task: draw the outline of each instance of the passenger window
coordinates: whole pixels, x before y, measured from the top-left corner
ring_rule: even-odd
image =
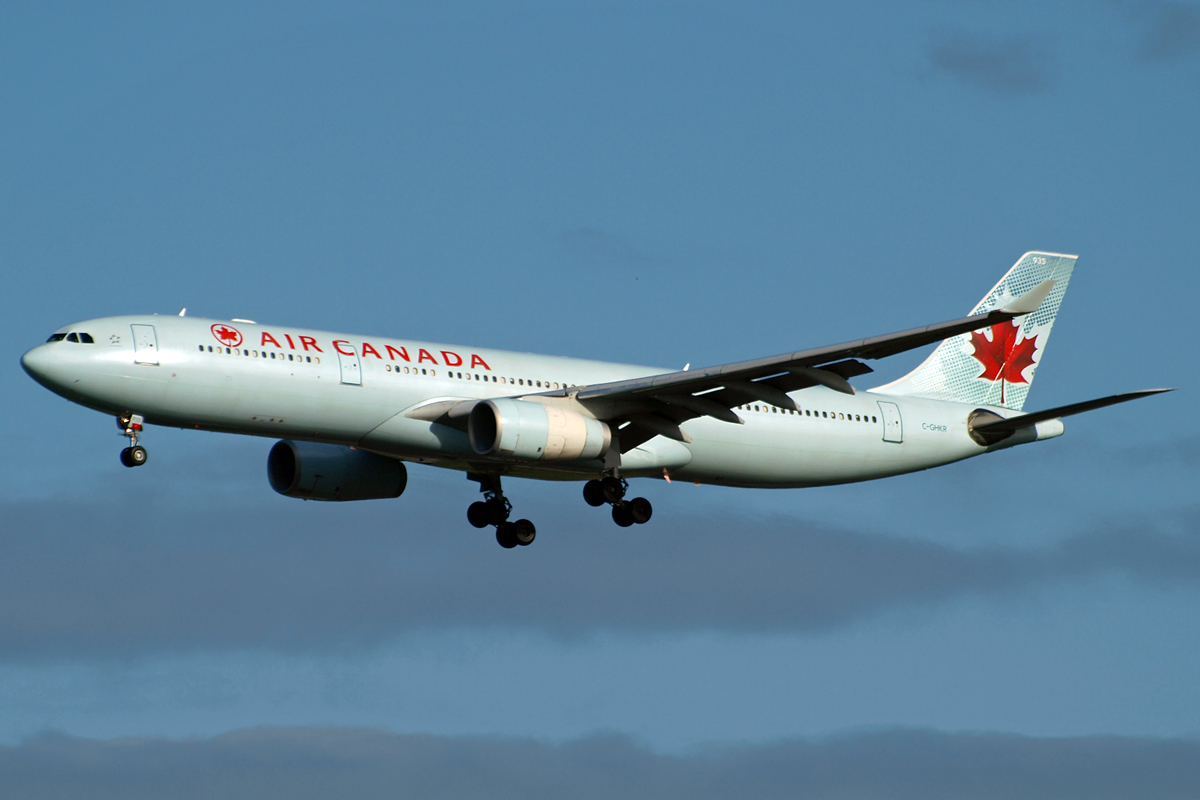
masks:
[[[828,418],[828,413],[824,411],[821,412],[823,418]]]
[[[199,346],[199,351],[202,352],[204,352],[204,346],[202,345]]]
[[[80,342],[90,344],[94,343],[94,339],[92,337],[89,333],[80,333]]]
[[[54,342],[63,341],[66,337],[67,334],[63,333],[55,333],[50,336],[47,340],[47,342]]]
[[[71,332],[66,338],[66,341],[70,342],[79,343],[79,338],[75,332]]]
[[[875,416],[873,416],[872,415],[871,420],[873,423],[877,421]]]

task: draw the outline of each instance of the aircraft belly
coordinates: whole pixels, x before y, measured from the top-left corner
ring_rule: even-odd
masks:
[[[966,436],[965,415],[961,424],[945,423],[946,410],[933,414],[909,409],[903,443],[884,441],[879,426],[837,421],[804,422],[797,426],[795,418],[764,419],[751,417],[743,427],[708,420],[691,423],[693,461],[675,474],[681,479],[726,485],[773,487],[805,487],[853,482],[926,469],[966,458],[985,451]],[[954,421],[961,411],[950,409]]]
[[[171,353],[163,352],[165,367],[130,366],[122,375],[95,375],[88,395],[108,408],[142,413],[151,424],[268,436],[285,436],[334,442],[354,442],[413,400],[394,391],[345,386],[318,372],[261,374],[260,365],[231,360],[218,369],[200,368],[181,359],[177,364],[169,364]],[[143,371],[154,379],[142,378]]]
[[[406,417],[404,412],[395,413],[362,436],[357,445],[374,452],[398,458],[418,460],[431,460],[435,458],[449,458],[457,460],[478,458],[471,446],[467,433],[457,428],[434,422]]]

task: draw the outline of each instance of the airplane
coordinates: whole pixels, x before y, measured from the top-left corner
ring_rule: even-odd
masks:
[[[478,528],[495,526],[497,543],[508,549],[533,543],[537,529],[527,518],[511,522],[512,505],[501,488],[502,476],[583,482],[584,500],[593,507],[609,505],[614,523],[623,527],[650,521],[653,506],[643,497],[627,499],[630,478],[652,478],[741,487],[800,488],[864,481],[918,471],[1063,434],[1063,417],[1166,391],[1159,389],[1131,392],[1030,413],[1022,410],[1078,256],[1033,251],[1023,255],[967,317],[880,336],[700,369],[676,370],[308,330],[241,319],[215,320],[180,315],[112,316],[67,325],[22,356],[22,366],[35,381],[72,402],[112,415],[129,443],[119,454],[125,467],[145,465],[148,451],[139,443],[147,424],[277,438],[266,459],[269,485],[284,496],[325,502],[400,497],[407,484],[406,462],[465,471],[484,497],[467,508],[468,522]],[[938,342],[938,346],[913,372],[891,383],[860,392],[849,381],[873,371],[864,361],[883,358]]]

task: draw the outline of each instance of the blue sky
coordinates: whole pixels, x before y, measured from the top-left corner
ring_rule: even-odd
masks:
[[[235,732],[259,726],[319,739],[328,726],[443,737],[447,748],[532,739],[556,755],[619,737],[646,758],[846,737],[868,749],[883,730],[930,754],[968,732],[1020,736],[1051,753],[1064,737],[1114,736],[1191,747],[1200,728],[1200,543],[1198,381],[1188,357],[1197,284],[1200,87],[1200,5],[1156,2],[841,4],[516,3],[8,5],[0,13],[0,250],[9,369],[0,372],[7,418],[0,469],[0,738],[7,763],[33,763],[30,747],[73,758],[75,738],[215,736],[212,746],[266,746]],[[277,497],[264,479],[269,441],[153,428],[147,469],[124,470],[112,421],[46,393],[19,370],[18,356],[67,321],[125,313],[190,314],[677,367],[761,356],[939,321],[966,313],[1025,250],[1077,253],[1081,256],[1027,409],[1166,384],[1181,391],[1067,420],[1065,437],[934,471],[856,486],[770,492],[647,483],[653,523],[623,532],[582,503],[577,486],[512,481],[508,494],[539,526],[537,546],[509,554],[464,521],[476,488],[457,474],[414,468],[402,499],[332,507]],[[878,361],[864,388],[905,374],[920,355]]]

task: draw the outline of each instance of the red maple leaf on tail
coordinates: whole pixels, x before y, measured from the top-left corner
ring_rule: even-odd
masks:
[[[981,363],[983,370],[978,378],[1001,382],[1001,403],[1004,403],[1004,383],[1028,383],[1022,373],[1028,367],[1035,363],[1033,357],[1037,350],[1037,335],[1017,341],[1020,326],[1015,319],[1007,323],[999,323],[990,327],[992,337],[990,341],[980,330],[971,333],[971,343],[974,349],[973,357]]]

